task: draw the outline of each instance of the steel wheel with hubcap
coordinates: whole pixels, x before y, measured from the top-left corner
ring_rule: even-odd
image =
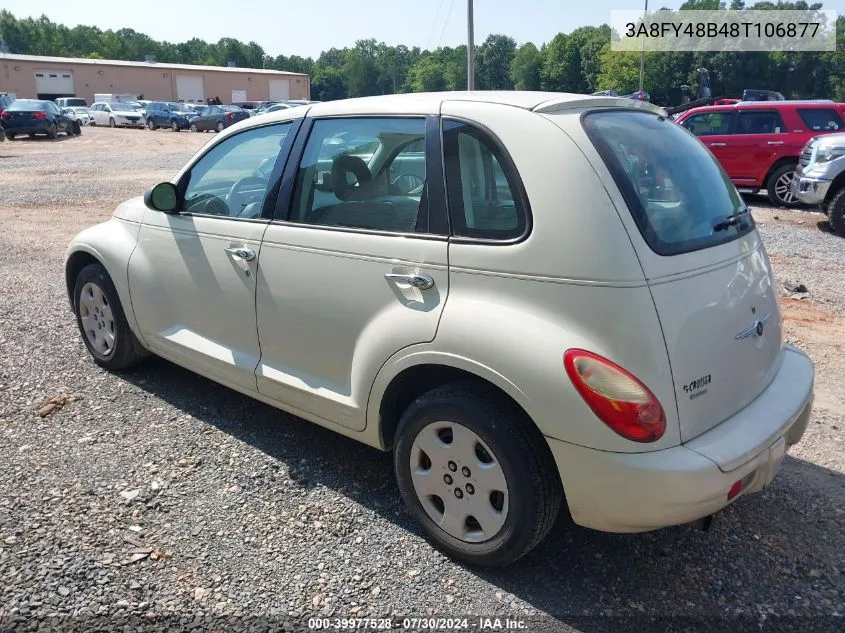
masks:
[[[795,165],[783,165],[774,172],[769,178],[767,190],[769,199],[773,204],[788,207],[798,207],[800,203],[791,191],[791,185],[793,178],[795,169]]]
[[[420,396],[406,409],[398,425],[394,450],[394,466],[401,495],[410,514],[418,520],[432,541],[454,558],[473,564],[495,566],[511,563],[532,550],[547,534],[557,517],[562,497],[559,475],[547,443],[533,423],[515,403],[483,383],[459,383],[440,387]]]
[[[174,132],[178,132],[179,130],[179,128],[178,123],[174,120],[172,121],[171,122],[171,130]]]
[[[84,266],[76,277],[73,294],[76,319],[83,341],[97,364],[110,369],[121,369],[136,363],[149,354],[142,347],[128,325],[117,292],[111,279],[103,266],[97,263]]]
[[[216,126],[216,130],[218,133],[223,131],[224,129],[224,125],[222,122],[218,122]]]
[[[114,119],[112,118],[111,117],[109,121],[109,125],[111,128],[115,128],[116,127],[116,123]]]
[[[190,126],[190,131],[193,133],[199,132],[195,123],[191,123]]]
[[[157,129],[157,125],[154,122],[152,118],[148,119],[147,124],[149,130],[153,131]]]

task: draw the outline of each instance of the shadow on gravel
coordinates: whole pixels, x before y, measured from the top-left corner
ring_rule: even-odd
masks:
[[[770,490],[741,499],[717,517],[709,533],[685,526],[643,534],[613,535],[575,527],[564,517],[536,550],[508,568],[493,571],[467,568],[471,573],[581,631],[781,630],[812,631],[842,630],[843,618],[809,618],[845,610],[845,475],[789,456]],[[345,495],[399,526],[420,536],[423,532],[403,513],[396,513],[400,506],[389,455],[287,414],[225,388],[163,360],[154,359],[122,377],[194,417],[253,446],[288,467],[290,475],[306,485],[322,485],[336,490],[345,486]],[[782,614],[785,605],[791,605],[795,613],[774,625],[759,626],[769,607]],[[747,617],[746,625],[724,619],[727,615]]]

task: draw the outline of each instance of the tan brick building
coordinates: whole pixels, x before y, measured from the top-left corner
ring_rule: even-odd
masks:
[[[310,99],[310,80],[309,75],[262,69],[186,65],[153,62],[51,57],[8,54],[0,54],[0,92],[7,92],[18,98],[30,98],[53,99],[64,96],[76,96],[84,98],[91,104],[95,94],[136,94],[140,99],[204,103],[214,97],[219,97],[222,102],[299,99]]]

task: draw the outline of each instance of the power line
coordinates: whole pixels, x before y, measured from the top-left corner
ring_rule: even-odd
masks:
[[[430,48],[431,43],[433,34],[437,25],[438,20],[440,13],[441,7],[442,9],[443,0],[440,0],[435,16],[434,22],[432,25],[429,36],[427,40],[426,48]]]
[[[441,45],[446,28],[447,28],[454,4],[454,0],[451,0],[444,24],[438,41],[438,48]]]

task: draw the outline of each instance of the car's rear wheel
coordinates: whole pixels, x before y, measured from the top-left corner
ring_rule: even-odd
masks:
[[[216,126],[216,130],[218,133],[223,131],[225,126],[224,125],[222,122],[218,122]]]
[[[115,128],[116,127],[116,123],[114,119],[112,118],[111,117],[109,121],[109,125],[111,128]]]
[[[845,237],[845,187],[842,187],[838,192],[834,194],[827,204],[826,212],[828,216],[829,223],[832,229],[841,237]]]
[[[190,127],[190,131],[193,133],[199,132],[195,123],[191,123]]]
[[[773,172],[769,178],[767,185],[767,191],[769,199],[773,204],[786,207],[798,207],[800,203],[792,192],[791,185],[795,170],[795,164],[790,164],[782,166]]]
[[[517,560],[538,545],[550,530],[558,514],[562,498],[560,479],[546,441],[523,411],[497,393],[471,383],[442,386],[417,398],[403,414],[397,429],[394,453],[394,466],[401,495],[409,512],[421,525],[433,543],[456,559],[483,566],[501,566]]]
[[[58,131],[57,127],[55,123],[51,124],[47,131],[47,135],[49,139],[56,139],[58,136]]]
[[[74,286],[74,310],[78,326],[86,347],[96,363],[103,367],[114,370],[126,368],[140,361],[147,355],[129,327],[115,287],[105,268],[98,262],[84,267],[77,276]]]
[[[17,136],[16,135],[15,133],[6,133],[6,138],[9,140],[15,140],[13,139]]]

